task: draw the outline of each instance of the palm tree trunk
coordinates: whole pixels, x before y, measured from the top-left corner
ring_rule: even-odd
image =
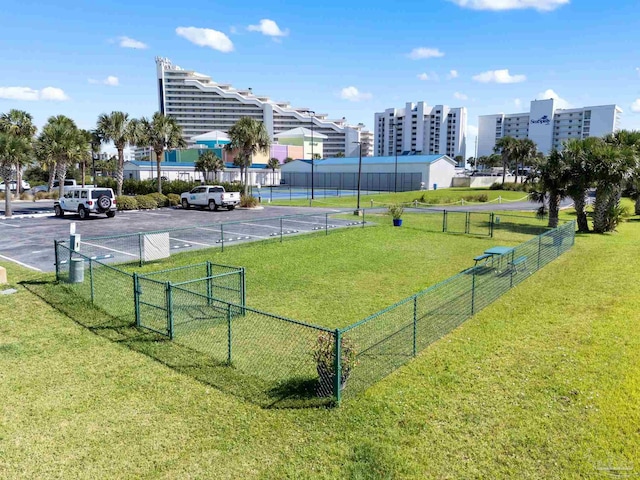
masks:
[[[11,182],[11,178],[12,168],[9,166],[4,166],[0,169],[0,173],[4,181],[5,185],[5,210],[4,215],[8,218],[12,216],[11,199],[11,195],[9,185],[10,180]]]
[[[635,200],[635,215],[640,215],[640,195],[638,195],[638,196]]]
[[[86,161],[82,161],[81,165],[82,179],[82,187],[85,187],[85,181],[86,165]]]
[[[16,195],[19,200],[22,189],[22,174],[21,167],[20,163],[16,163]]]
[[[603,233],[607,231],[608,216],[609,200],[612,193],[611,189],[607,186],[599,185],[596,191],[596,196],[594,205],[593,220],[593,228],[596,233]]]
[[[515,181],[516,185],[518,182],[518,164],[516,161]]]
[[[585,198],[585,193],[584,191],[579,194],[575,195],[571,197],[574,203],[574,207],[576,211],[577,217],[578,232],[588,233],[590,231],[586,213],[585,209],[586,205]]]
[[[162,189],[161,168],[161,163],[163,155],[163,151],[161,150],[157,150],[155,151],[157,163],[157,169],[158,189],[158,193],[162,193]]]
[[[49,165],[48,172],[49,170],[48,187],[48,192],[51,192],[53,188],[53,184],[55,179],[56,172],[56,168],[55,164],[53,165]]]
[[[552,228],[556,228],[558,226],[559,220],[560,196],[556,193],[549,193],[549,215],[548,226]]]
[[[507,165],[506,167],[506,162],[503,162],[503,169],[502,184],[504,185],[506,177],[506,171]]]
[[[118,164],[116,169],[115,176],[117,184],[117,195],[120,196],[122,195],[122,189],[124,177],[124,156],[123,149],[118,149]]]
[[[64,188],[65,180],[68,166],[65,160],[60,160],[57,165],[57,175],[59,182],[59,198],[62,198],[64,195]]]

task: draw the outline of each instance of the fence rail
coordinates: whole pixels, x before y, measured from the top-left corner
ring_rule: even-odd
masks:
[[[359,393],[417,355],[423,349],[467,320],[534,273],[570,249],[575,242],[575,222],[570,222],[553,229],[548,229],[526,241],[486,260],[347,327],[333,330],[250,308],[246,304],[244,269],[204,263],[146,274],[131,274],[71,250],[64,242],[55,241],[57,278],[75,292],[114,315],[135,320],[135,324],[166,336],[178,343],[199,351],[245,375],[255,394],[268,396],[284,392],[299,392],[302,385],[316,384],[313,394],[332,397],[336,402]],[[469,215],[465,215],[464,233],[471,233]],[[82,262],[82,267],[74,266],[74,262]],[[534,225],[532,231],[542,227]]]

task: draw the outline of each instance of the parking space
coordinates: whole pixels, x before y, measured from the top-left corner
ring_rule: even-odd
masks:
[[[312,213],[308,208],[268,206],[261,210],[242,210],[212,212],[207,210],[162,209],[151,211],[118,212],[115,218],[110,219],[103,215],[91,217],[83,222],[75,215],[66,215],[62,219],[53,216],[34,218],[14,218],[0,221],[0,259],[10,260],[36,270],[54,271],[53,239],[68,239],[71,222],[76,224],[76,232],[82,235],[84,255],[110,258],[117,262],[138,259],[138,237],[122,236],[127,234],[171,229],[169,236],[171,250],[185,250],[221,246],[224,239],[224,245],[274,238],[284,235],[290,236],[328,229],[343,227],[356,222],[332,218],[330,214],[338,212],[332,209],[313,209]],[[110,240],[91,241],[92,237],[113,236]],[[278,219],[272,217],[307,214],[303,217]],[[232,224],[219,225],[228,222]]]

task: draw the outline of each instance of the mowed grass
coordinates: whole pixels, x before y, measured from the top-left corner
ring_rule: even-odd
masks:
[[[260,310],[330,328],[344,327],[447,278],[473,265],[473,258],[488,248],[497,245],[515,245],[531,238],[531,234],[540,232],[544,222],[536,221],[532,214],[515,215],[506,211],[493,238],[442,234],[442,214],[405,214],[402,228],[392,227],[390,217],[383,215],[366,215],[368,227],[333,230],[327,235],[323,233],[288,239],[284,242],[270,241],[229,247],[194,251],[174,255],[168,260],[130,269],[141,273],[209,261],[216,263],[246,267],[247,305]],[[474,214],[478,232],[488,233],[488,214]],[[450,225],[464,227],[464,213],[449,218]],[[532,225],[533,230],[525,229],[525,225]]]
[[[20,291],[14,295],[0,297],[0,397],[4,403],[0,417],[0,478],[238,478],[287,479],[440,478],[603,478],[607,471],[640,473],[640,325],[637,321],[640,275],[637,241],[640,235],[640,219],[635,218],[611,235],[579,235],[574,248],[423,352],[410,363],[338,409],[267,410],[236,398],[148,357],[84,329],[30,291],[39,291],[37,283],[18,285],[20,281],[37,282],[43,277],[7,263],[10,280]]]
[[[444,204],[458,202],[464,197],[482,195],[487,195],[490,201],[500,198],[509,201],[520,200],[528,194],[524,192],[490,190],[486,188],[449,188],[437,190],[400,192],[394,193],[361,194],[361,207],[370,207],[372,199],[375,207],[379,204],[407,203],[424,197],[425,203]],[[325,194],[324,189],[317,189],[312,206],[325,207],[329,206],[342,207],[356,207],[356,195],[335,197],[335,190],[327,189]],[[310,193],[308,198],[279,199],[274,198],[271,203],[275,205],[300,206],[310,206]],[[269,188],[265,188],[261,193],[262,201],[266,203],[270,198]],[[280,193],[288,190],[279,189]]]

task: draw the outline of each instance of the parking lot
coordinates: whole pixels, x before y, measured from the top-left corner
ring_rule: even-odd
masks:
[[[120,261],[132,260],[130,250],[118,244],[126,240],[116,238],[111,241],[91,242],[90,237],[110,236],[188,227],[195,227],[172,232],[170,236],[171,250],[221,246],[223,238],[226,244],[267,239],[280,235],[281,227],[288,235],[312,232],[326,227],[325,213],[336,213],[334,209],[313,209],[313,217],[307,218],[303,217],[281,221],[265,219],[287,215],[311,214],[309,208],[268,206],[260,210],[213,211],[192,209],[186,211],[178,208],[168,208],[149,211],[120,211],[112,220],[103,215],[91,216],[88,220],[80,221],[77,215],[65,215],[64,219],[51,216],[31,218],[19,217],[0,221],[0,259],[13,261],[29,268],[41,271],[55,271],[53,240],[68,239],[71,222],[76,222],[76,233],[81,234],[83,241],[83,253],[87,255],[107,255],[111,258]],[[349,220],[332,220],[330,228],[348,226]],[[227,222],[238,222],[221,229],[215,225]],[[131,241],[129,236],[126,241]]]

